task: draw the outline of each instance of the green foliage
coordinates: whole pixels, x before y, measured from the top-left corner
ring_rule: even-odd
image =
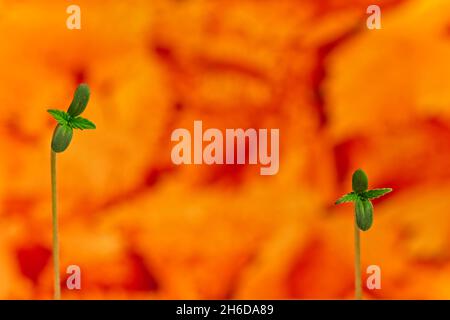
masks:
[[[65,151],[69,145],[72,139],[73,134],[73,130],[70,126],[58,124],[55,128],[51,145],[52,150],[57,153]]]
[[[354,192],[359,193],[366,191],[368,187],[368,180],[367,176],[363,170],[359,169],[354,172],[354,173],[352,177],[352,187]]]
[[[356,222],[359,229],[363,231],[367,231],[371,226],[373,222],[373,206],[370,200],[358,198],[355,204],[355,208]]]
[[[90,91],[89,87],[85,84],[80,84],[77,88],[74,94],[74,96],[70,106],[69,107],[67,112],[71,117],[75,117],[83,113],[88,103],[90,96]]]
[[[386,194],[391,192],[393,190],[390,188],[382,188],[378,189],[374,189],[366,191],[361,195],[367,199],[373,199],[378,198]]]
[[[57,122],[62,125],[66,125],[69,121],[70,120],[70,116],[65,112],[61,110],[51,109],[50,109],[46,111],[49,113],[50,113]]]
[[[341,204],[343,203],[354,202],[358,199],[358,195],[356,193],[352,192],[343,196],[336,201],[335,204]]]
[[[73,129],[78,129],[82,130],[87,129],[96,129],[96,125],[89,120],[79,116],[85,109],[89,100],[90,92],[89,87],[85,84],[81,84],[76,89],[73,100],[67,112],[60,110],[51,109],[47,110],[58,123],[54,131],[51,145],[54,152],[61,152],[67,149],[72,139]]]
[[[72,119],[72,120],[69,124],[72,128],[77,129],[82,129],[80,130],[87,129],[96,129],[96,125],[94,123],[87,119],[80,117],[79,117]]]
[[[372,226],[373,220],[373,206],[370,200],[373,199],[378,198],[392,191],[392,188],[385,188],[368,190],[368,180],[367,176],[363,170],[359,169],[352,174],[352,187],[354,191],[347,194],[338,199],[334,204],[339,204],[351,202],[355,202],[355,217],[358,228],[363,231],[367,231]]]

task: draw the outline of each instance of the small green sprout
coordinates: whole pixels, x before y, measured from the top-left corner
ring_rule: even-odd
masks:
[[[361,273],[360,258],[360,230],[365,231],[369,230],[373,223],[373,206],[371,200],[382,196],[392,191],[392,188],[385,188],[368,190],[368,180],[367,176],[363,170],[359,169],[353,173],[352,180],[352,187],[353,191],[343,196],[336,201],[335,204],[339,204],[353,202],[355,203],[355,225],[354,229],[355,241],[355,295],[356,299],[362,299]]]
[[[90,95],[89,87],[85,84],[82,84],[77,87],[71,104],[66,112],[53,109],[47,110],[58,123],[54,129],[51,145],[51,174],[52,196],[52,221],[53,239],[52,243],[54,271],[54,299],[61,299],[60,276],[59,251],[58,228],[57,201],[57,192],[56,183],[57,179],[56,168],[56,154],[65,151],[71,142],[74,129],[95,129],[96,127],[94,123],[80,116],[85,109],[88,103]]]
[[[60,110],[50,109],[46,111],[51,114],[58,123],[54,131],[51,147],[53,151],[57,153],[65,151],[71,142],[73,134],[73,129],[78,129],[82,130],[87,129],[94,129],[96,128],[95,124],[88,120],[79,116],[85,109],[89,100],[90,94],[89,87],[85,84],[80,84],[76,90],[71,104],[66,112]]]
[[[367,176],[363,170],[359,169],[354,172],[352,179],[352,185],[353,191],[343,196],[334,203],[339,204],[351,202],[355,202],[355,215],[358,228],[363,231],[367,231],[372,226],[373,220],[373,206],[370,199],[378,198],[392,191],[392,188],[385,188],[368,190],[368,180]]]

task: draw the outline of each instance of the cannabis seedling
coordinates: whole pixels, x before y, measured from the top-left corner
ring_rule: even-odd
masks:
[[[54,272],[54,299],[61,299],[60,278],[59,253],[58,225],[57,204],[57,190],[56,183],[57,179],[56,168],[56,154],[65,151],[69,145],[72,139],[74,129],[96,129],[95,124],[88,120],[79,116],[85,109],[89,100],[90,94],[89,88],[86,84],[82,84],[77,87],[72,101],[67,112],[51,109],[47,110],[54,118],[58,123],[54,130],[51,145],[51,177],[52,199],[52,227],[53,239],[52,244]]]
[[[392,188],[385,188],[368,190],[368,180],[367,176],[363,170],[359,169],[353,173],[352,180],[352,187],[353,191],[343,196],[334,203],[339,204],[351,202],[355,202],[355,215],[354,232],[355,254],[355,298],[359,300],[362,299],[361,268],[360,257],[360,230],[367,231],[372,226],[373,220],[373,206],[371,200],[382,196],[392,191]]]

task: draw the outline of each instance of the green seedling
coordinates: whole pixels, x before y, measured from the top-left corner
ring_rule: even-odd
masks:
[[[368,180],[367,176],[363,170],[359,169],[353,173],[352,180],[352,187],[353,191],[343,196],[334,203],[339,204],[352,202],[355,203],[355,215],[354,232],[355,254],[355,298],[361,301],[362,297],[361,269],[360,256],[360,230],[365,231],[369,230],[373,223],[373,206],[371,200],[382,196],[392,191],[392,188],[385,188],[368,190]]]
[[[53,239],[52,244],[54,272],[54,299],[58,300],[61,298],[60,277],[59,248],[58,226],[57,203],[57,189],[56,154],[65,151],[69,145],[72,139],[74,129],[95,129],[96,127],[94,123],[80,116],[85,109],[89,100],[90,94],[89,88],[86,84],[82,84],[77,87],[71,104],[66,112],[59,110],[51,109],[47,110],[58,123],[54,130],[51,145],[51,176],[52,198],[52,227]]]

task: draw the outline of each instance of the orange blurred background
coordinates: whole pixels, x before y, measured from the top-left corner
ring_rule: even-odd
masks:
[[[378,0],[382,13],[382,30],[366,29],[366,9],[372,0],[229,0],[39,1],[0,1],[0,212],[0,299],[50,299],[52,295],[50,166],[50,141],[55,122],[45,111],[49,108],[67,109],[77,83],[88,82],[93,93],[85,115],[97,124],[97,131],[75,132],[70,149],[58,156],[58,177],[62,275],[65,284],[67,266],[74,264],[81,266],[83,288],[79,291],[63,290],[63,299],[255,299],[306,298],[347,299],[353,297],[353,213],[351,205],[333,206],[334,200],[351,189],[351,173],[361,167],[369,175],[369,187],[393,187],[395,192],[375,202],[374,226],[362,235],[362,270],[373,264],[381,266],[382,290],[365,290],[367,299],[450,299],[450,90],[450,1],[440,0]],[[174,166],[171,162],[171,131],[182,126],[191,130],[194,119],[203,120],[204,127],[229,128],[280,128],[280,172],[274,176],[260,176],[256,166]],[[81,30],[66,29],[66,7],[73,3],[81,6]]]

